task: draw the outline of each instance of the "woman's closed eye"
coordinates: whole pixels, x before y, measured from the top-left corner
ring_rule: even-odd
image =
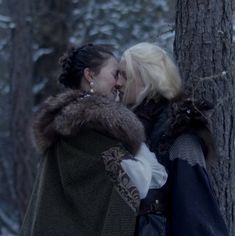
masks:
[[[126,72],[124,71],[120,71],[120,75],[126,80],[127,80]]]
[[[117,71],[113,72],[113,77],[114,75],[115,80],[118,80],[119,73],[118,69]]]

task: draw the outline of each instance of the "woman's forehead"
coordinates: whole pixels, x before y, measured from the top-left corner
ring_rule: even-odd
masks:
[[[121,59],[118,66],[119,68],[119,70],[125,70],[126,66],[126,61],[123,59]]]
[[[118,60],[117,62],[116,58],[112,57],[110,57],[107,61],[105,65],[104,66],[104,67],[108,67],[113,69],[117,69],[119,65]]]

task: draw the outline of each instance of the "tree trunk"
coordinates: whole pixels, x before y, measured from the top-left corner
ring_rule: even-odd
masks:
[[[35,163],[29,130],[33,100],[32,91],[32,53],[31,30],[31,0],[9,0],[9,7],[14,10],[10,11],[12,20],[12,26],[11,24],[12,32],[11,50],[10,59],[11,63],[10,74],[11,84],[10,88],[11,104],[11,113],[10,126],[12,145],[12,150],[14,162],[15,180],[15,186],[17,199],[16,199],[20,214],[19,219],[21,220],[24,214],[32,188],[34,177],[35,167],[34,163]]]
[[[235,215],[233,190],[235,159],[235,155],[234,142],[235,138],[234,125],[235,109],[234,96],[235,87],[233,79],[232,62],[232,0],[226,0],[222,1],[214,0],[177,0],[176,25],[176,32],[174,46],[174,51],[180,70],[182,77],[186,83],[192,87],[194,96],[199,97],[203,97],[212,101],[215,105],[211,119],[212,130],[215,138],[218,155],[218,157],[213,163],[209,163],[208,167],[212,183],[223,215],[228,227],[230,235],[235,235]]]
[[[40,49],[49,49],[50,53],[43,54],[35,61],[34,68],[34,76],[36,84],[44,83],[44,87],[36,95],[36,104],[41,103],[42,100],[51,95],[58,93],[60,89],[58,85],[57,78],[59,73],[60,67],[58,62],[60,57],[61,57],[68,47],[69,36],[70,32],[71,16],[72,14],[71,9],[72,2],[69,0],[59,0],[61,1],[53,0],[40,0],[34,3],[35,7],[34,11],[35,13],[34,19],[35,29],[35,41]]]

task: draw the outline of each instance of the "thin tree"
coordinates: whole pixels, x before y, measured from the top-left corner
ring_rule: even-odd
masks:
[[[218,155],[218,159],[213,163],[209,163],[208,167],[213,186],[223,215],[228,227],[230,235],[235,235],[234,210],[232,191],[232,183],[234,176],[235,152],[234,145],[235,135],[234,129],[235,109],[234,96],[235,86],[233,78],[232,65],[232,0],[216,1],[218,0],[177,0],[176,25],[176,32],[174,46],[174,50],[181,74],[186,83],[191,85],[194,98],[203,97],[210,100],[215,106],[210,117],[213,133],[215,138]]]
[[[39,0],[33,2],[34,8],[34,41],[38,46],[39,51],[44,51],[44,53],[40,53],[40,55],[34,62],[34,77],[36,84],[44,84],[40,91],[36,94],[36,98],[35,103],[38,104],[47,97],[60,91],[57,81],[58,74],[60,68],[58,62],[59,59],[68,48],[72,17],[72,1],[68,0],[62,0],[58,1],[54,0]]]
[[[10,59],[10,78],[11,82],[10,87],[11,109],[10,129],[12,144],[12,150],[14,162],[16,198],[17,204],[19,211],[19,219],[22,220],[26,208],[29,196],[31,192],[34,178],[34,172],[35,172],[33,151],[30,138],[29,129],[33,100],[32,91],[32,50],[31,27],[31,0],[9,0],[8,3],[11,10],[10,11],[12,21],[11,25],[12,33]]]

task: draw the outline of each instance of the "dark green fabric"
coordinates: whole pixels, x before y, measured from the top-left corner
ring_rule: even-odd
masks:
[[[101,158],[101,153],[113,146],[117,145],[116,141],[100,133],[86,130],[73,137],[60,139],[54,146],[50,148],[43,160],[24,222],[21,231],[20,236],[97,236],[129,236],[133,235],[135,221],[135,217],[134,213],[131,209],[119,195],[115,189],[113,184],[106,173],[103,162]]]

